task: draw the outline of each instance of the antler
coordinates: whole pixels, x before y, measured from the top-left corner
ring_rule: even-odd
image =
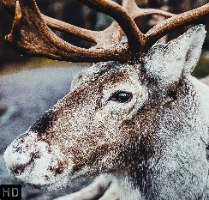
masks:
[[[98,11],[106,14],[112,17],[115,21],[108,28],[103,31],[93,31],[77,27],[62,21],[51,18],[40,13],[35,1],[36,0],[21,0],[17,1],[13,0],[4,0],[4,3],[7,8],[14,12],[15,9],[15,15],[11,33],[5,39],[10,42],[25,53],[48,57],[53,59],[69,61],[104,61],[113,60],[126,61],[130,60],[132,56],[136,56],[138,58],[142,57],[151,46],[159,39],[170,31],[178,28],[179,26],[192,24],[195,21],[208,14],[209,12],[209,3],[201,7],[179,15],[174,15],[167,12],[155,9],[139,9],[134,0],[123,0],[122,6],[110,0],[79,0],[84,4]],[[161,15],[170,18],[157,25],[145,34],[142,33],[138,28],[134,20],[139,17],[154,14]],[[87,41],[91,42],[95,45],[88,49],[75,46],[67,42],[60,38],[49,29],[49,27],[73,35],[77,36]],[[123,34],[127,36],[128,43],[121,41]]]
[[[174,16],[174,14],[167,12],[163,10],[155,9],[142,9],[138,7],[135,1],[136,0],[123,0],[122,5],[128,14],[129,13],[130,13],[131,17],[135,19],[135,18],[149,15],[160,15],[166,17],[170,17]]]
[[[34,0],[23,0],[21,1],[16,1],[15,17],[12,29],[10,35],[6,36],[6,40],[10,42],[24,52],[30,54],[45,56],[54,59],[60,60],[81,61],[89,61],[112,60],[117,60],[118,57],[123,56],[128,53],[127,48],[114,48],[98,49],[94,48],[88,49],[81,48],[70,44],[66,42],[53,33],[48,27],[46,23],[42,17]],[[82,35],[85,39],[90,31],[86,33],[82,31]],[[92,39],[96,37],[92,33]],[[74,29],[74,31],[79,31],[78,29]]]
[[[209,3],[208,3],[203,6],[200,7],[183,13],[172,17],[155,26],[151,29],[145,34],[146,40],[146,44],[148,48],[151,46],[159,39],[163,36],[171,31],[176,29],[182,26],[189,25],[190,25],[195,22],[196,22],[201,18],[207,15],[209,15]]]

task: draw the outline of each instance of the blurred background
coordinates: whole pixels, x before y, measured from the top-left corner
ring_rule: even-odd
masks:
[[[53,105],[69,91],[72,78],[80,71],[91,64],[89,63],[74,63],[53,61],[45,58],[39,58],[22,55],[13,49],[9,44],[4,41],[4,37],[10,32],[13,18],[7,11],[0,0],[0,184],[9,184],[13,183],[22,184],[8,173],[3,160],[3,153],[12,140],[27,129],[47,110]],[[108,26],[113,22],[111,18],[100,13],[94,11],[83,5],[76,0],[37,0],[38,5],[43,13],[47,15],[70,23],[85,28],[95,30],[102,30]],[[180,13],[200,6],[209,2],[209,0],[136,0],[139,6],[144,8],[149,7],[163,9],[175,13]],[[23,185],[23,199],[39,200],[49,200],[61,195],[75,191],[89,182],[85,180],[80,183],[75,184],[66,190],[54,193],[49,193],[43,192],[37,189],[31,188],[27,185]],[[199,63],[195,69],[194,74],[197,78],[203,78],[209,75],[209,34],[207,36]],[[149,17],[140,18],[137,23],[141,30],[145,32],[154,25],[164,18],[153,16]],[[62,38],[76,45],[86,45],[70,36],[59,32],[55,33]],[[178,35],[186,29],[182,29],[169,34],[167,38],[170,39]],[[201,23],[207,24],[208,33],[209,31],[209,17],[202,19]],[[118,4],[122,1],[117,0]]]

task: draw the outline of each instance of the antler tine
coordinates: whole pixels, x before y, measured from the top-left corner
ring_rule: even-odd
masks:
[[[95,46],[93,46],[92,49],[103,48],[104,46],[111,45],[114,43],[112,42],[119,43],[120,41],[121,35],[119,34],[118,36],[118,33],[122,32],[119,30],[121,30],[118,24],[114,22],[106,29],[102,31],[94,31],[79,27],[73,25],[44,15],[42,13],[42,17],[43,19],[50,28],[53,28],[59,31],[63,31],[67,33],[81,38],[85,40],[93,43],[97,45]]]
[[[110,16],[117,22],[124,32],[128,39],[128,41],[130,49],[135,51],[140,49],[140,47],[144,45],[144,36],[138,28],[132,17],[127,13],[123,7],[116,3],[112,1],[104,0],[79,0],[79,1],[88,6],[100,12],[101,12]]]
[[[133,13],[132,17],[135,18],[143,16],[154,15],[158,15],[166,17],[171,17],[175,15],[175,14],[162,10],[157,9],[145,8],[147,9],[142,9],[138,7],[138,13],[136,9],[135,13]]]
[[[62,21],[60,20],[55,19],[42,14],[42,17],[43,19],[49,27],[53,28],[60,31],[63,31],[70,34],[81,38],[86,40],[87,41],[95,43],[98,43],[98,32],[89,30],[79,27],[73,25]]]
[[[34,0],[21,0],[20,2],[16,0],[16,12],[14,21],[11,33],[6,37],[7,40],[26,53],[48,57],[53,59],[69,61],[96,61],[119,60],[125,60],[126,55],[130,55],[129,54],[128,48],[124,47],[117,48],[95,49],[86,49],[74,46],[66,42],[54,34],[47,26],[42,18],[37,6]]]
[[[183,25],[190,25],[204,16],[209,15],[209,3],[206,4],[200,7],[183,13],[178,15],[176,15],[158,24],[147,32],[145,36],[146,36],[146,49],[150,48],[155,42],[163,36],[167,34],[169,32],[178,28]]]
[[[171,13],[163,10],[149,8],[143,9],[138,7],[135,1],[136,0],[123,0],[122,3],[123,8],[125,9],[127,13],[130,13],[131,17],[135,19],[136,18],[149,15],[160,15],[166,17],[171,17],[175,15]]]

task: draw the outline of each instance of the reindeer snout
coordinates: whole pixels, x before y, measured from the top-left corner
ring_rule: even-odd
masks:
[[[8,168],[12,173],[16,175],[20,175],[20,173],[22,173],[27,169],[32,166],[33,161],[34,157],[35,147],[34,143],[35,139],[35,135],[30,135],[27,133],[28,134],[24,134],[17,139],[12,142],[7,148],[4,154],[4,159],[6,164]]]
[[[23,172],[26,166],[28,167],[32,163],[34,159],[36,159],[40,157],[40,152],[46,151],[47,153],[48,146],[49,145],[44,142],[40,141],[38,141],[38,139],[41,133],[42,134],[51,126],[53,118],[53,111],[49,111],[43,115],[30,129],[30,130],[23,134],[18,138],[12,142],[12,143],[6,150],[4,156],[6,165],[13,173],[18,172]]]
[[[33,157],[30,158],[30,155],[21,156],[14,153],[11,153],[9,149],[7,149],[4,155],[5,162],[8,168],[13,174],[17,176],[22,174],[28,169],[32,167],[33,163]]]
[[[44,185],[53,184],[57,182],[58,180],[62,180],[63,177],[67,177],[68,171],[72,171],[73,161],[68,165],[68,161],[63,155],[59,147],[55,145],[49,146],[49,144],[40,139],[39,133],[31,131],[31,129],[24,134],[23,134],[9,145],[4,154],[4,159],[7,167],[9,171],[13,174],[19,179],[30,184],[37,185]]]

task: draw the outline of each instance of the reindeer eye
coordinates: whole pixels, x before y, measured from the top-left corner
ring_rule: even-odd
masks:
[[[125,103],[129,102],[132,98],[132,93],[123,91],[118,91],[114,93],[113,94],[110,99],[110,100],[115,101],[121,103]]]

